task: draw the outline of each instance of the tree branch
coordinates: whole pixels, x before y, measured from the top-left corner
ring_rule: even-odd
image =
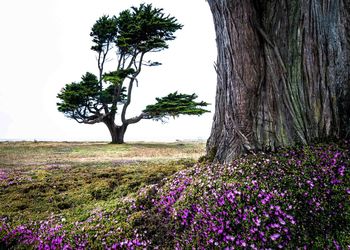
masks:
[[[83,107],[83,110],[77,109],[72,113],[71,118],[72,118],[78,122],[78,123],[91,124],[99,123],[99,122],[103,121],[103,119],[109,115],[110,115],[110,113],[104,114],[97,113],[89,116],[86,114],[88,109],[87,107]]]
[[[107,116],[105,115],[101,115],[101,116],[96,118],[96,119],[86,121],[85,119],[83,122],[85,124],[93,124],[98,123],[103,121],[103,119]]]
[[[144,113],[139,114],[141,115],[128,119],[127,119],[125,124],[128,125],[133,124],[138,122],[142,119],[146,119],[146,114]]]
[[[102,122],[104,118],[108,116],[109,115],[104,114],[99,116],[95,115],[87,117],[80,117],[81,121],[80,123],[89,124],[93,124],[97,123]],[[74,117],[73,118],[76,120]],[[78,117],[77,119],[79,119]]]
[[[114,92],[112,103],[111,112],[115,111],[117,110],[117,106],[118,100],[120,97],[122,91],[120,90],[122,89],[120,85],[117,85],[116,87],[115,85]]]
[[[89,107],[91,106],[87,105],[87,108],[89,112],[95,115],[98,114],[100,114],[98,110],[94,107]],[[94,108],[95,110],[94,112],[91,108]]]
[[[100,91],[102,91],[103,87],[102,85],[104,65],[106,60],[107,55],[110,49],[110,43],[108,40],[106,47],[106,49],[102,49],[99,53],[98,63],[99,73],[99,83]],[[104,107],[105,114],[109,113],[108,107],[109,106],[104,103],[102,103],[103,109]],[[102,62],[101,59],[101,53],[102,55]]]
[[[121,115],[121,119],[123,124],[127,124],[126,117],[125,119],[126,111],[131,102],[131,96],[132,92],[133,84],[136,78],[140,72],[141,71],[143,58],[146,52],[142,52],[140,58],[139,66],[137,69],[136,67],[136,71],[130,79],[128,90],[127,100],[123,107]],[[135,58],[132,59],[135,60]]]

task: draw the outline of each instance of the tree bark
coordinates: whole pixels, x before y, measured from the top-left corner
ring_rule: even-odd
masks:
[[[220,162],[229,162],[238,155],[249,151],[270,150],[299,143],[307,144],[315,140],[320,140],[331,137],[337,138],[350,137],[350,4],[348,0],[249,0],[245,1],[231,0],[208,0],[213,16],[217,39],[218,59],[216,67],[218,74],[215,113],[211,134],[207,144],[207,155],[214,155],[214,160]]]
[[[105,120],[104,122],[108,128],[111,136],[111,143],[114,144],[123,144],[124,142],[124,137],[127,127],[127,125],[123,125],[119,126],[115,125],[114,120]]]

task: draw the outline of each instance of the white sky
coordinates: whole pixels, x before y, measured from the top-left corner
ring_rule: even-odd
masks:
[[[104,14],[117,15],[121,11],[132,6],[138,6],[141,2],[152,3],[154,7],[163,8],[165,12],[175,16],[185,27],[176,33],[177,38],[172,42],[168,50],[149,55],[147,59],[161,62],[163,66],[143,68],[139,78],[139,87],[133,89],[133,101],[126,116],[138,115],[147,104],[155,103],[155,97],[164,96],[171,92],[177,91],[190,94],[194,92],[199,95],[199,99],[212,103],[211,107],[212,113],[197,117],[182,116],[165,124],[148,120],[143,120],[129,127],[124,138],[128,141],[170,141],[178,139],[207,139],[210,132],[214,108],[216,77],[213,65],[216,59],[215,35],[210,10],[205,0],[146,0],[142,1],[134,0],[13,0],[0,2],[0,70],[1,74],[0,87],[0,139],[31,140],[54,140],[61,141],[84,140],[111,140],[108,130],[104,124],[84,125],[67,118],[56,109],[56,95],[65,84],[80,80],[81,75],[88,71],[98,74],[95,53],[90,50],[91,44],[90,29],[97,19]]]

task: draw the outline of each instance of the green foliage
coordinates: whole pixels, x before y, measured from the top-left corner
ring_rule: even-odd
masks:
[[[57,104],[59,111],[64,113],[68,117],[76,120],[82,122],[87,120],[96,118],[102,109],[103,104],[112,104],[115,95],[114,93],[115,89],[114,89],[113,85],[108,85],[105,89],[101,89],[99,82],[97,78],[94,74],[88,72],[84,75],[83,75],[80,82],[74,82],[66,85],[57,96],[61,100]],[[126,87],[120,89],[120,92],[118,96],[118,102],[123,102],[126,97],[125,93],[126,91]]]
[[[151,4],[142,4],[138,7],[132,7],[131,10],[126,10],[120,13],[119,17],[117,18],[118,30],[118,34],[116,39],[116,43],[121,53],[131,54],[137,52],[148,52],[154,50],[160,50],[168,48],[167,41],[175,40],[174,32],[182,28],[182,25],[177,23],[177,20],[173,17],[168,16],[170,15],[164,16],[163,9],[153,8]]]
[[[93,37],[93,41],[95,44],[91,49],[97,52],[101,52],[104,47],[109,45],[110,43],[114,42],[118,30],[116,17],[102,16],[103,17],[99,18],[93,26],[90,35],[91,36]]]
[[[208,106],[209,104],[205,102],[201,101],[202,102],[196,102],[195,100],[198,96],[195,94],[189,95],[175,92],[161,98],[156,98],[157,103],[152,105],[148,105],[143,112],[152,119],[156,119],[156,120],[164,118],[171,116],[173,117],[177,117],[180,115],[201,115],[209,111],[202,108]]]
[[[65,86],[57,96],[62,102],[57,103],[58,109],[59,111],[71,116],[81,108],[84,107],[89,107],[94,100],[95,102],[99,92],[98,89],[98,82],[97,77],[93,74],[88,72],[82,76],[81,81],[78,83],[74,82]]]
[[[134,74],[135,72],[136,71],[132,68],[127,68],[129,69],[121,69],[104,74],[103,79],[106,81],[111,83],[115,85],[122,85],[126,77],[127,78],[129,76]]]

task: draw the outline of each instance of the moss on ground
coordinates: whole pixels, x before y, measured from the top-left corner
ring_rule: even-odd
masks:
[[[204,143],[137,143],[121,145],[115,145],[104,143],[64,143],[41,142],[37,143],[27,142],[5,142],[0,144],[0,209],[0,217],[6,217],[17,224],[25,223],[29,221],[44,220],[52,214],[63,216],[68,221],[78,221],[86,219],[92,210],[97,208],[106,210],[113,209],[118,202],[128,196],[133,196],[140,188],[150,184],[154,184],[166,177],[193,164],[204,151]]]

